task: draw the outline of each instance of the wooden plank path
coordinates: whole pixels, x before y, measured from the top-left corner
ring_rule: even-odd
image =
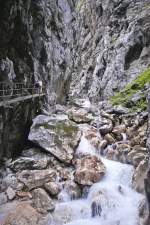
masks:
[[[12,104],[14,104],[18,102],[29,100],[29,99],[40,98],[44,96],[45,96],[44,92],[44,87],[38,87],[38,88],[33,84],[28,85],[28,86],[23,83],[12,83],[0,82],[0,107],[6,107]]]
[[[34,98],[38,98],[43,97],[46,95],[42,93],[40,94],[36,94],[24,96],[19,97],[12,99],[7,100],[5,99],[1,101],[0,102],[0,107],[5,106],[16,103],[22,101],[28,100]]]

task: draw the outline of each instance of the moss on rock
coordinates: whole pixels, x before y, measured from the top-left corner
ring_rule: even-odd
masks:
[[[117,93],[112,97],[111,96],[111,101],[113,105],[122,105],[129,108],[133,111],[133,110],[137,111],[138,110],[145,110],[147,106],[146,100],[146,96],[144,92],[143,93],[141,96],[141,99],[131,106],[129,103],[134,95],[139,92],[140,92],[145,89],[144,88],[146,84],[150,83],[150,68],[149,68],[142,73],[133,81],[129,84],[121,91]]]

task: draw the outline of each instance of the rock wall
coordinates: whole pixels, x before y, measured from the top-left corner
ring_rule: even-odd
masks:
[[[0,81],[5,81],[10,78],[14,81],[18,81],[28,83],[32,83],[37,79],[41,79],[46,87],[47,101],[55,100],[57,95],[58,99],[65,95],[67,87],[66,83],[69,78],[72,65],[72,60],[71,53],[73,46],[73,37],[72,22],[73,18],[72,14],[73,4],[72,0],[55,1],[43,0],[33,1],[35,0],[21,1],[23,0],[15,1],[5,0],[7,1],[1,1],[0,19],[1,24],[0,31],[1,40],[0,43],[1,75]],[[56,92],[55,95],[51,93]]]
[[[133,1],[129,0],[117,0],[113,1],[109,0],[105,1],[101,0],[97,1],[80,0],[76,5],[77,20],[76,21],[76,48],[75,67],[75,71],[72,77],[71,90],[70,88],[71,95],[82,96],[88,96],[93,100],[106,99],[115,92],[121,90],[125,85],[133,80],[142,71],[149,66],[150,50],[149,51],[150,39],[148,34],[150,29],[150,7],[148,0],[142,0],[144,1],[137,0]]]
[[[94,101],[106,98],[114,93],[115,91],[120,90],[129,82],[134,79],[142,71],[149,66],[150,50],[149,52],[150,39],[148,34],[150,29],[150,9],[149,0],[139,1],[124,0],[106,1],[96,1],[80,0],[76,1],[70,0],[43,0],[13,1],[8,0],[0,2],[0,23],[1,21],[0,34],[1,38],[0,43],[0,56],[1,74],[0,81],[5,81],[9,79],[28,83],[32,83],[37,79],[41,79],[46,87],[47,101],[52,104],[55,100],[63,102],[70,96],[90,96]]]
[[[74,5],[72,0],[61,0],[57,1],[41,0],[36,1],[32,0],[24,1],[20,0],[10,1],[12,0],[0,1],[0,34],[1,38],[0,43],[0,82],[4,82],[11,84],[14,82],[22,82],[26,85],[33,85],[36,80],[39,79],[43,81],[44,89],[46,96],[47,107],[55,103],[56,99],[61,102],[65,100],[70,78],[72,66],[72,56],[71,52],[73,48],[73,22],[72,10]],[[6,152],[6,147],[2,148],[10,141],[5,137],[8,130],[12,131],[11,121],[13,121],[13,134],[11,138],[14,143],[18,140],[22,143],[24,139],[22,133],[22,137],[19,132],[20,129],[26,130],[26,126],[31,123],[31,117],[28,121],[27,117],[32,112],[32,100],[30,103],[17,105],[17,109],[15,105],[12,110],[6,110],[5,117],[11,118],[7,126],[3,126],[3,114],[1,113],[2,134],[5,138],[1,137],[0,141],[2,144],[0,152]],[[12,114],[17,110],[17,114]],[[24,116],[24,108],[26,112]],[[21,121],[23,117],[25,121]],[[10,146],[11,152],[13,151]],[[20,126],[19,131],[18,126]]]
[[[30,99],[26,101],[20,103],[16,103],[10,106],[0,107],[0,159],[3,157],[9,157],[7,158],[13,157],[13,158],[17,156],[22,150],[23,148],[29,144],[28,137],[29,130],[32,123],[32,119],[38,114],[41,107],[40,102],[38,98],[34,98],[36,99]]]

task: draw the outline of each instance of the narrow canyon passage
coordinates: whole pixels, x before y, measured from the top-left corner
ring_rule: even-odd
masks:
[[[0,156],[0,225],[150,225],[150,0],[25,0],[0,0]]]

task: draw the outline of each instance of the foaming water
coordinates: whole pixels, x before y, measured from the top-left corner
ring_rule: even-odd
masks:
[[[53,214],[53,221],[49,222],[49,225],[105,225],[139,225],[138,207],[144,196],[134,191],[131,187],[132,182],[133,168],[132,166],[113,161],[103,158],[101,158],[106,167],[106,174],[101,181],[93,185],[90,189],[87,198],[82,198],[78,200],[72,200],[65,198],[65,202],[61,202],[56,205],[56,208]],[[95,150],[83,135],[80,144],[77,150],[79,154],[83,153],[83,155],[86,153],[96,155]]]
[[[76,151],[76,154],[78,155],[82,154],[80,155],[88,155],[86,154],[95,155],[96,154],[96,150],[95,149],[87,140],[84,135],[81,137],[81,140],[78,147]]]

